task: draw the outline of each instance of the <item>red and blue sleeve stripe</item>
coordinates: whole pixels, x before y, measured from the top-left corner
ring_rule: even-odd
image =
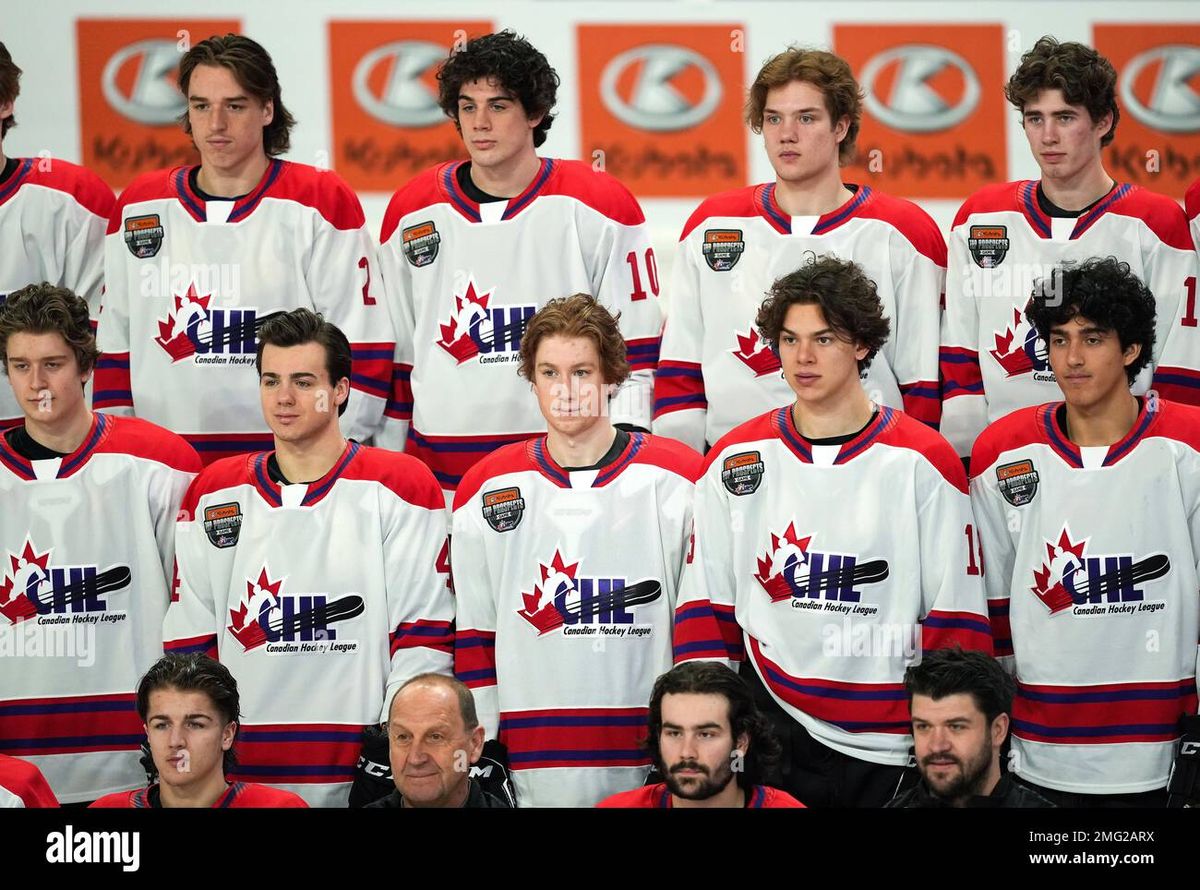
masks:
[[[394,343],[356,343],[351,345],[352,359],[352,369],[350,380],[352,388],[387,401],[392,395]]]
[[[1172,401],[1193,405],[1200,405],[1200,371],[1186,368],[1160,366],[1154,372],[1152,385],[1162,398]]]
[[[733,616],[733,607],[714,606],[709,600],[699,600],[682,604],[676,609],[674,629],[674,663],[692,660],[729,658],[739,660],[744,657],[741,641],[741,632]]]
[[[960,647],[966,651],[979,651],[993,655],[993,643],[991,627],[987,618],[977,613],[954,611],[931,610],[922,623],[922,645],[924,652],[938,649]]]
[[[655,376],[654,393],[654,419],[672,412],[690,409],[707,409],[704,379],[700,364],[688,362],[664,360],[660,362]]]
[[[393,365],[390,396],[385,409],[385,416],[402,421],[411,421],[413,408],[413,397],[411,379],[412,365],[398,363]]]
[[[405,452],[419,459],[429,467],[444,490],[455,490],[468,470],[488,454],[512,443],[523,441],[540,434],[536,432],[498,436],[434,436],[422,434],[410,427]]]
[[[92,408],[97,409],[133,406],[130,372],[130,359],[129,352],[123,353],[105,353],[96,361]]]
[[[243,725],[237,743],[238,765],[230,778],[237,781],[262,782],[272,784],[316,784],[349,782],[353,780],[361,743],[363,726],[354,724],[271,724]]]
[[[901,385],[900,389],[905,413],[936,430],[939,426],[941,413],[941,391],[937,381],[921,381],[914,383]]]
[[[502,712],[499,721],[499,739],[507,747],[510,765],[514,770],[560,768],[638,767],[650,765],[649,753],[644,746],[647,730],[647,707],[630,708],[556,709]]]
[[[495,632],[470,629],[457,629],[454,638],[454,673],[459,680],[472,689],[492,686],[496,686],[495,643]]]
[[[453,643],[453,632],[449,621],[419,620],[414,622],[402,622],[391,635],[390,646],[390,653],[394,656],[398,650],[420,647],[428,647],[447,654],[451,654]]]
[[[180,434],[196,452],[205,466],[223,458],[243,454],[270,451],[274,450],[274,439],[270,432],[256,433],[184,433]]]
[[[943,401],[962,395],[983,395],[984,390],[977,351],[959,347],[943,346],[940,351],[939,363],[942,380],[941,396]]]
[[[655,337],[626,340],[627,359],[632,371],[653,370],[658,366],[661,341],[661,337]]]
[[[11,756],[64,755],[105,751],[137,750],[145,734],[136,710],[136,696],[132,693],[117,694],[19,699],[0,702],[0,752]]]
[[[200,653],[214,659],[218,659],[218,638],[216,634],[205,635],[168,641],[164,643],[164,652],[176,652],[184,654]]]
[[[993,637],[994,653],[996,658],[1014,655],[1010,622],[1010,601],[1008,597],[996,599],[988,599],[989,618]]]
[[[1176,681],[1078,686],[1031,685],[1019,682],[1013,706],[1013,732],[1023,739],[1056,744],[1171,743],[1181,735],[1180,721],[1183,716],[1197,712],[1197,696],[1195,678]]]

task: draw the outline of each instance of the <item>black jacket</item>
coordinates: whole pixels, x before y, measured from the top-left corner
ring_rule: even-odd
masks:
[[[974,796],[966,802],[965,807],[1026,808],[1053,808],[1055,805],[1034,791],[1014,781],[1009,774],[1005,773],[989,796]],[[940,808],[949,807],[950,803],[930,793],[923,780],[918,785],[900,794],[884,805],[888,808]]]
[[[473,779],[468,779],[469,789],[467,798],[462,808],[511,808],[507,802],[483,790],[479,784]],[[390,794],[365,805],[364,808],[402,808],[402,797],[399,790],[395,790]]]

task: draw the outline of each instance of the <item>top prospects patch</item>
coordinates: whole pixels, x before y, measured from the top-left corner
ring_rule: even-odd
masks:
[[[735,496],[742,496],[754,493],[759,486],[764,472],[764,465],[759,451],[734,454],[724,460],[721,476],[722,482],[727,490]]]
[[[714,271],[723,272],[732,270],[737,264],[745,248],[742,230],[709,229],[705,231],[702,247],[702,254],[709,267]]]
[[[215,547],[222,548],[234,547],[238,543],[243,517],[239,503],[234,502],[207,507],[204,512],[204,530],[210,541]]]
[[[520,524],[526,505],[517,486],[483,494],[482,515],[495,532],[504,532],[513,530]]]
[[[1005,226],[997,225],[970,226],[968,244],[973,259],[980,268],[994,268],[1001,264],[1009,249],[1010,244]]]
[[[441,237],[432,221],[428,221],[402,229],[402,247],[406,258],[411,265],[418,268],[426,266],[434,262],[438,254]]]
[[[161,246],[165,231],[158,214],[145,215],[127,218],[124,223],[124,239],[131,254],[137,258],[152,258],[158,253]]]
[[[1010,505],[1017,507],[1029,504],[1037,493],[1039,477],[1031,460],[1024,460],[996,467],[996,475],[999,489],[1001,494]]]

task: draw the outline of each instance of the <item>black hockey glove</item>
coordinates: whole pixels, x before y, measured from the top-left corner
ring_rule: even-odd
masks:
[[[1176,758],[1173,765],[1168,782],[1167,808],[1200,807],[1200,716],[1189,716],[1182,719],[1183,732]]]
[[[373,725],[364,728],[362,735],[362,746],[356,766],[348,804],[350,808],[360,808],[391,793],[395,788],[392,777],[389,754],[389,744],[386,730],[383,726]]]

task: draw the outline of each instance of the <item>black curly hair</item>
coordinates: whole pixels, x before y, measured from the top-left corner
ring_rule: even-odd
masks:
[[[1064,264],[1053,269],[1049,277],[1036,282],[1025,310],[1025,316],[1040,338],[1048,344],[1052,327],[1065,325],[1078,315],[1102,329],[1116,332],[1123,351],[1135,343],[1141,345],[1141,353],[1125,369],[1130,384],[1150,361],[1155,341],[1156,304],[1154,296],[1142,281],[1131,272],[1129,265],[1110,256],[1105,258],[1092,258],[1077,264]]]
[[[544,143],[555,116],[552,112],[560,79],[544,55],[523,37],[509,30],[470,39],[465,47],[449,56],[437,72],[440,108],[458,125],[458,102],[462,85],[478,79],[495,78],[504,89],[512,93],[520,102],[528,119],[543,116],[533,131],[534,146],[539,147]]]
[[[763,783],[768,773],[779,761],[781,748],[766,717],[758,710],[749,687],[736,672],[718,662],[695,661],[679,664],[656,680],[649,703],[647,748],[655,766],[665,776],[666,768],[661,755],[660,738],[663,726],[662,701],[667,694],[715,694],[726,698],[729,708],[729,721],[734,741],[743,733],[749,735],[750,743],[743,760],[743,769],[735,773],[739,786],[746,790]]]

